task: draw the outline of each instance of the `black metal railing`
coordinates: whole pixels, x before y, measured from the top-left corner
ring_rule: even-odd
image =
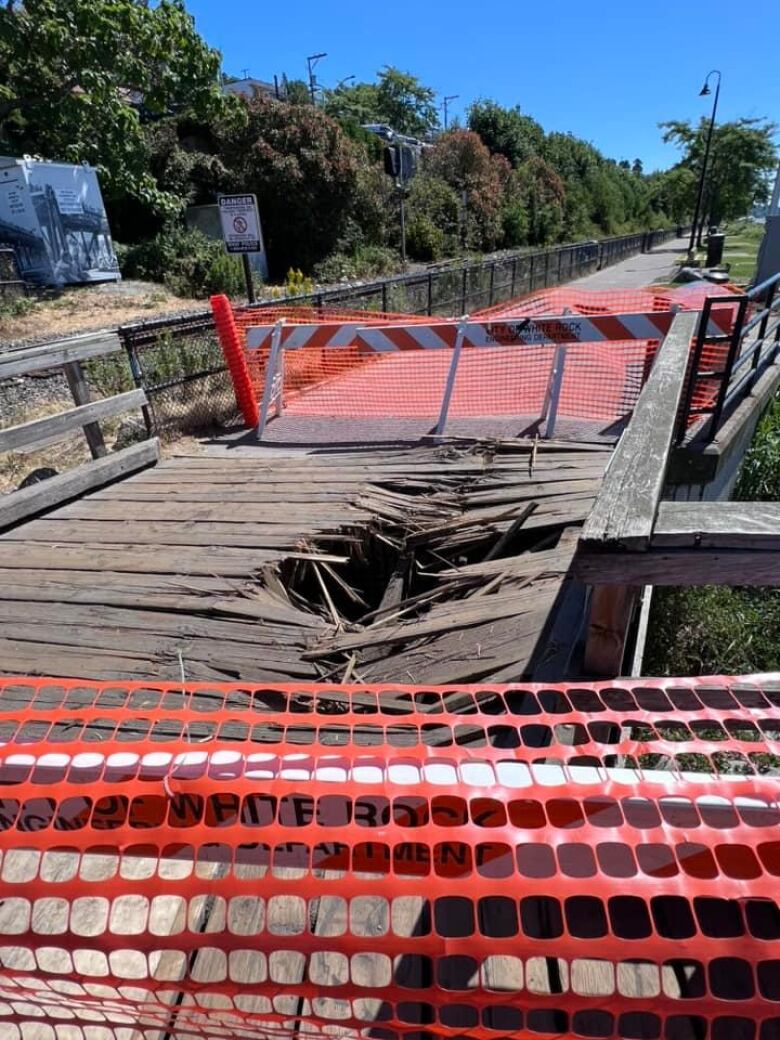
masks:
[[[694,431],[698,440],[712,440],[739,403],[747,397],[768,367],[774,363],[780,350],[780,271],[770,278],[741,295],[707,297],[703,306],[678,422],[677,443],[681,443],[689,430]],[[711,334],[711,319],[724,309],[730,312],[733,320],[730,332]],[[696,404],[696,399],[709,398],[705,404]],[[696,393],[707,388],[709,393]]]
[[[450,316],[476,311],[518,296],[559,285],[657,247],[664,242],[684,234],[685,228],[677,227],[515,253],[499,254],[477,261],[456,260],[419,272],[394,276],[361,285],[352,285],[301,295],[261,301],[250,308],[259,311],[281,305],[318,307],[339,306],[357,310]],[[164,435],[204,428],[236,415],[232,385],[226,372],[210,309],[178,317],[159,319],[121,327],[118,331],[128,355],[135,382],[146,390],[156,431]]]

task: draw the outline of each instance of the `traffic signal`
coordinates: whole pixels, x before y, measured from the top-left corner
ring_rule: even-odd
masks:
[[[415,149],[406,144],[394,144],[383,149],[384,170],[387,175],[402,182],[407,182],[415,175],[417,167],[417,154]]]
[[[400,171],[398,150],[396,146],[390,146],[383,149],[384,170],[387,175],[395,179],[398,178]]]
[[[406,144],[399,147],[400,155],[400,180],[405,181],[409,180],[415,175],[417,164],[417,155],[415,150]]]

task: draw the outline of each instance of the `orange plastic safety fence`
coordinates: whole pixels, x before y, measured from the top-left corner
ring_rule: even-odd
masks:
[[[418,419],[432,424],[438,417],[451,361],[450,351],[407,351],[381,356],[352,347],[332,348],[309,347],[284,353],[283,405],[286,415],[301,418],[372,419]],[[532,346],[464,351],[458,370],[449,409],[450,420],[488,419],[533,421],[541,415],[550,386],[555,356],[554,347]],[[608,423],[624,419],[632,410],[652,364],[658,341],[636,341],[578,344],[568,347],[557,413],[562,418]],[[588,315],[653,312],[701,308],[706,296],[728,296],[737,291],[732,287],[707,284],[674,288],[594,291],[561,286],[484,309],[474,317],[512,317],[571,313]],[[272,309],[238,308],[233,315],[233,331],[219,332],[228,360],[236,353],[235,342],[245,347],[246,329],[260,320],[267,325],[283,318],[289,324],[342,321],[369,324],[426,324],[427,317],[359,311],[339,308],[293,307],[282,305]],[[704,348],[693,393],[690,422],[715,403],[728,346],[721,344]],[[268,350],[247,351],[236,387],[243,414],[256,416],[265,381]]]
[[[707,283],[699,283],[677,287],[673,289],[652,287],[638,289],[588,290],[565,286],[544,290],[495,305],[476,312],[474,318],[562,314],[567,313],[588,315],[663,312],[676,307],[683,310],[700,310],[706,298],[734,295],[742,292],[736,287],[727,285],[718,286]]]
[[[778,1040],[780,1033],[778,770],[780,763],[780,676],[760,679],[640,680],[602,684],[434,687],[103,683],[22,678],[2,680],[0,771],[0,1028],[17,1037],[28,1023],[59,1040],[100,1037],[376,1037],[380,1040],[556,1036],[672,1040]]]
[[[392,312],[369,312],[344,308],[306,307],[283,305],[262,309],[247,307],[233,309],[226,296],[212,298],[212,305],[218,337],[233,377],[237,400],[247,425],[256,425],[259,415],[259,403],[262,397],[268,356],[268,350],[246,352],[246,330],[253,325],[274,323],[283,319],[289,324],[308,323],[318,321],[356,321],[366,325],[392,322],[425,323],[429,318]],[[337,352],[339,357],[315,348],[286,357],[284,393],[286,401],[303,391],[340,378],[364,367],[376,358],[349,348]],[[241,351],[248,389],[242,371],[235,375],[233,362],[237,348]],[[232,325],[224,319],[225,307],[232,315]]]

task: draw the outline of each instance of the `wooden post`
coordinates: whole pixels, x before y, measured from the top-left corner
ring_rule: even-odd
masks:
[[[637,586],[597,585],[592,588],[590,609],[583,665],[586,675],[610,678],[620,675],[624,656],[627,634],[639,590]]]
[[[90,403],[90,394],[81,363],[77,360],[63,365],[65,376],[75,403],[79,406]],[[108,452],[99,423],[93,422],[84,425],[83,430],[93,459],[104,457]]]

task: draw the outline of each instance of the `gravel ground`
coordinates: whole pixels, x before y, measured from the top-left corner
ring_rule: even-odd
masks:
[[[0,351],[47,342],[53,339],[89,331],[112,330],[122,324],[202,310],[208,306],[208,302],[184,299],[173,295],[160,285],[132,280],[116,283],[74,287],[48,297],[27,297],[17,305],[0,310]]]

